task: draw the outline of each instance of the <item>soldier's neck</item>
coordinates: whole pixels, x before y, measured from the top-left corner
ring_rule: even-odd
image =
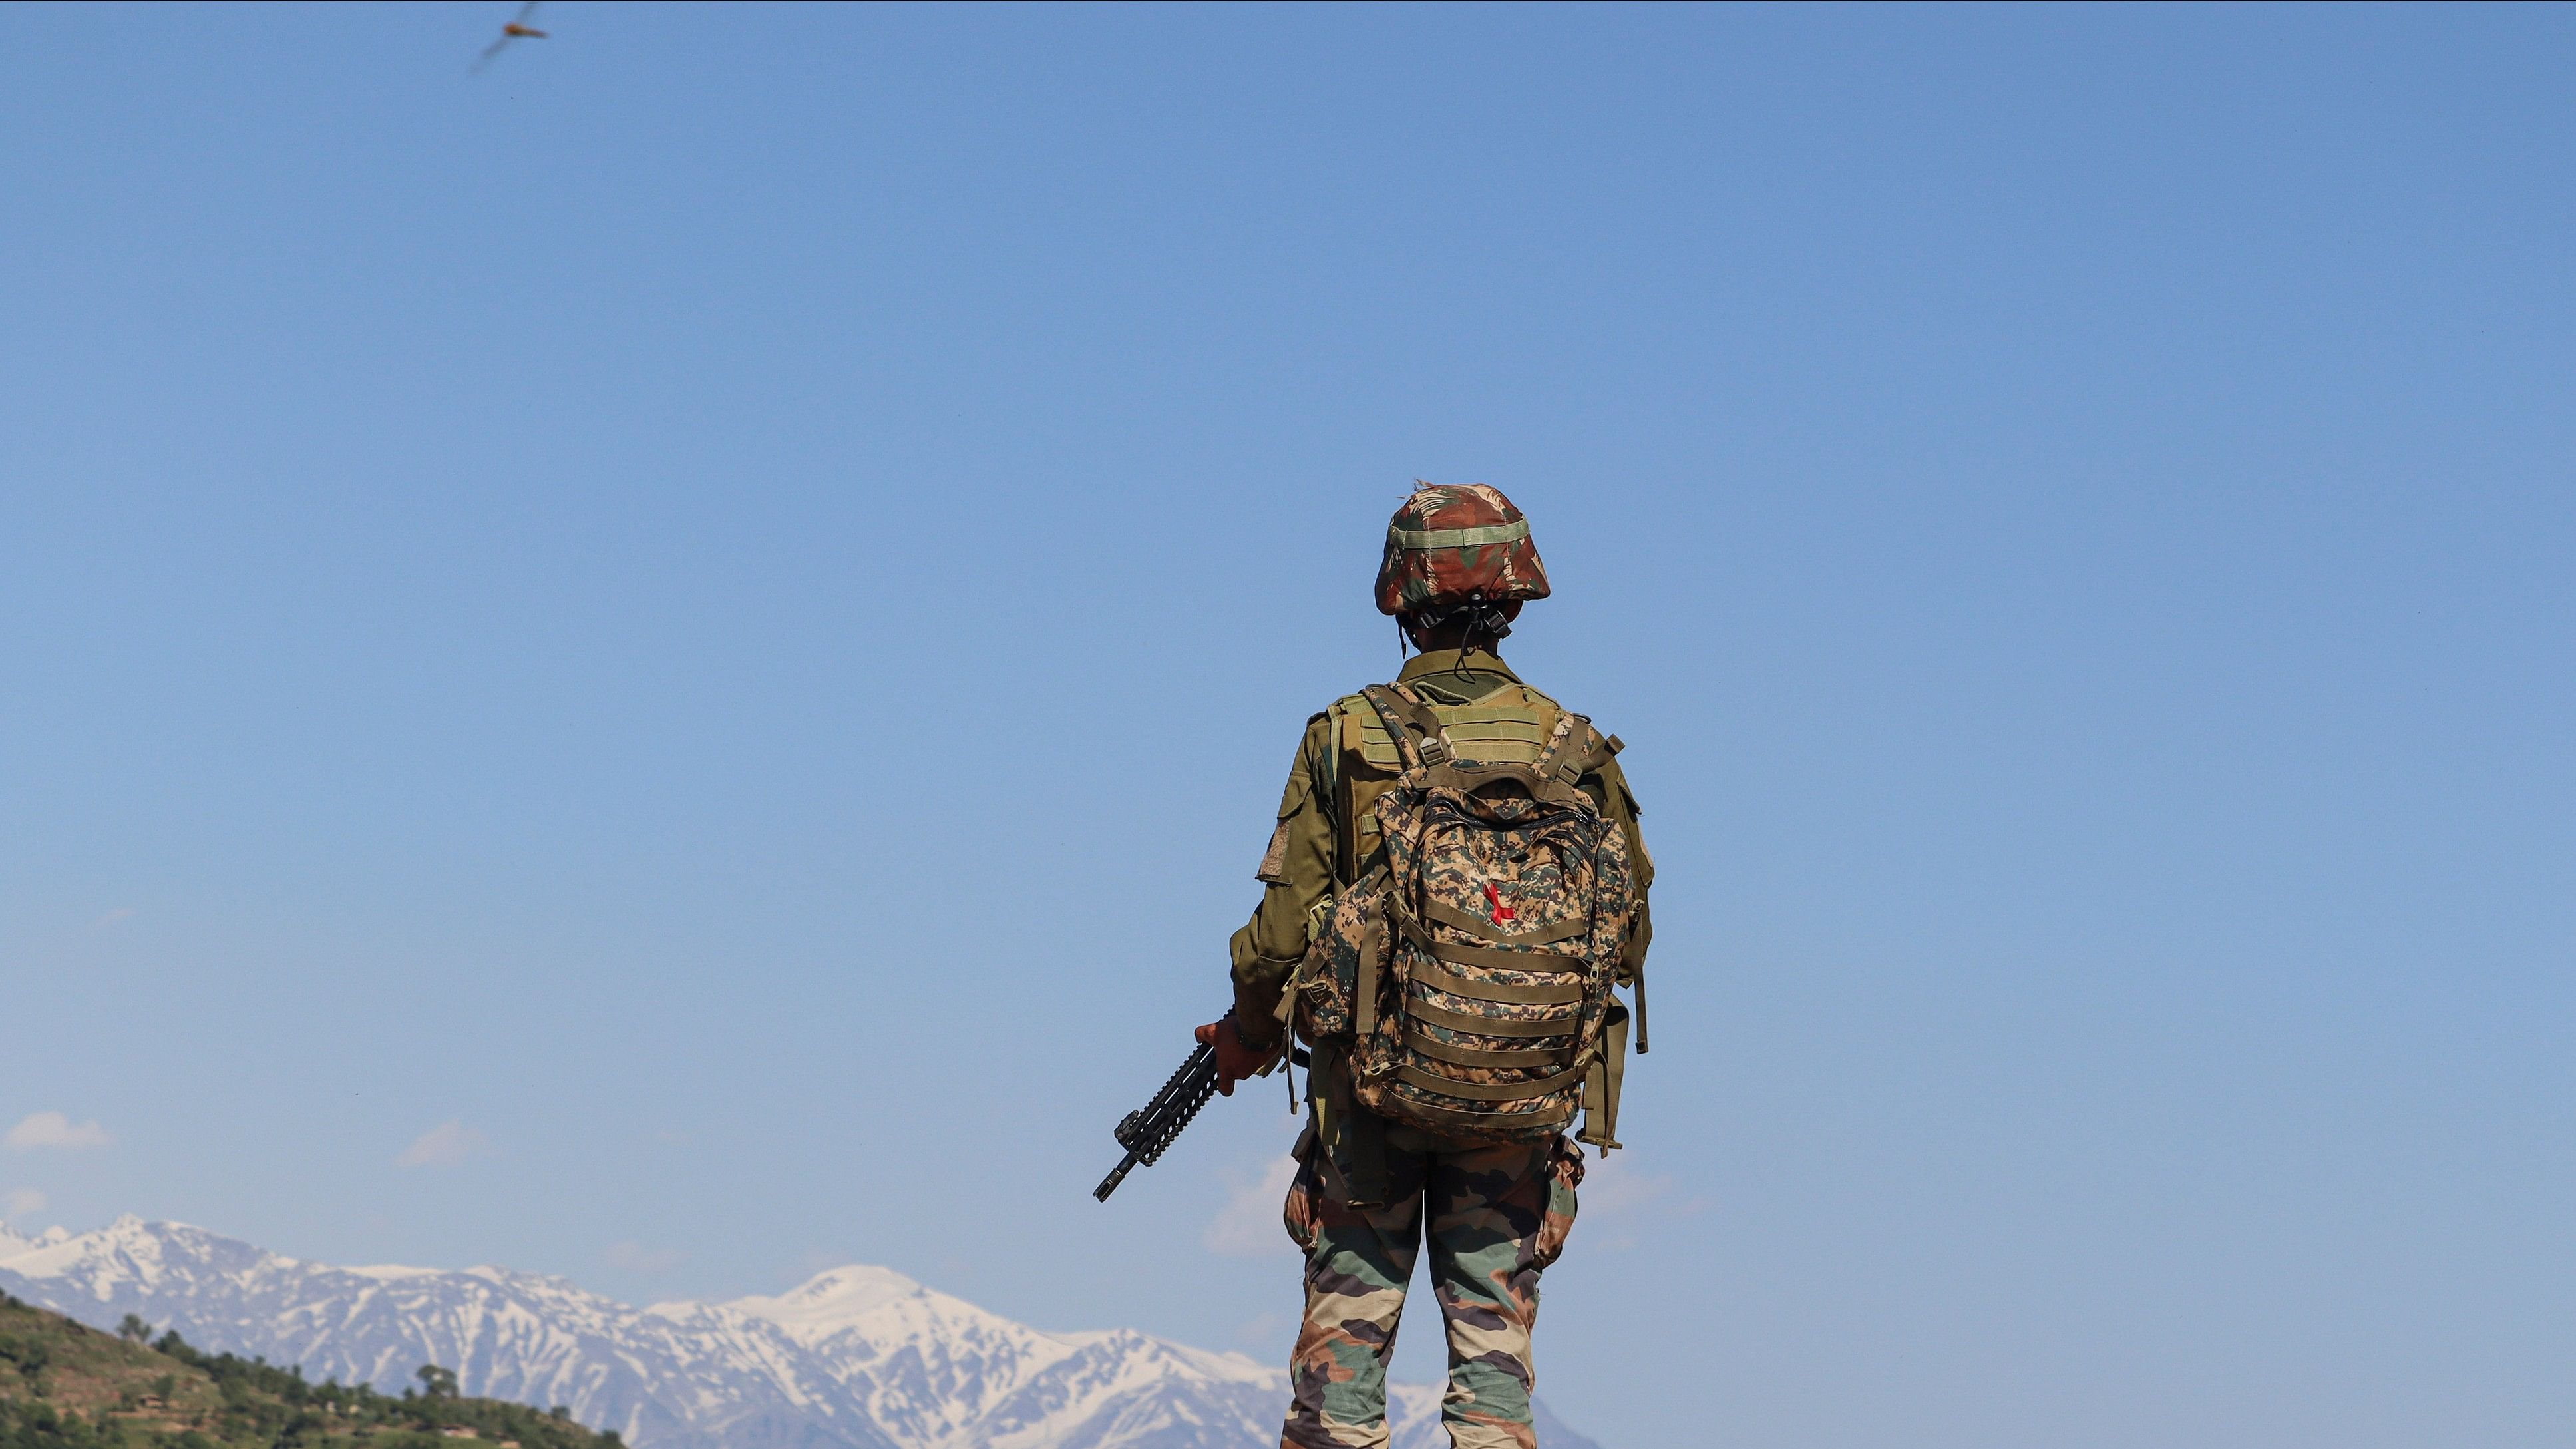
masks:
[[[1432,668],[1492,669],[1506,667],[1497,649],[1490,642],[1480,642],[1470,647],[1461,648],[1454,645],[1419,648],[1413,658],[1407,661],[1408,669],[1417,664]]]
[[[1489,646],[1482,645],[1464,650],[1454,648],[1425,650],[1406,662],[1398,677],[1400,682],[1443,697],[1442,702],[1463,703],[1482,697],[1500,687],[1517,682],[1517,677]]]

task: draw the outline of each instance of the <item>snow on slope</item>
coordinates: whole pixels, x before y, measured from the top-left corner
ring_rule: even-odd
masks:
[[[105,1328],[131,1311],[200,1345],[302,1364],[308,1374],[399,1390],[422,1363],[454,1367],[466,1391],[547,1406],[566,1403],[585,1422],[618,1429],[632,1442],[682,1449],[753,1443],[894,1449],[840,1403],[830,1377],[769,1325],[714,1311],[648,1313],[590,1294],[563,1280],[487,1267],[458,1272],[398,1267],[339,1268],[299,1262],[181,1224],[147,1224],[128,1216],[98,1231],[0,1260],[0,1285],[22,1298]]]
[[[1068,1344],[944,1294],[936,1293],[889,1269],[854,1266],[825,1272],[783,1296],[742,1298],[722,1307],[771,1324],[827,1364],[877,1425],[905,1449],[927,1449],[963,1434],[1002,1401],[1074,1354]]]
[[[1127,1330],[1046,1335],[879,1267],[839,1267],[779,1296],[631,1308],[556,1278],[485,1266],[457,1272],[396,1266],[346,1268],[300,1262],[189,1226],[124,1218],[90,1234],[0,1235],[0,1290],[104,1328],[132,1312],[201,1346],[303,1365],[307,1374],[399,1390],[424,1362],[453,1367],[465,1392],[548,1406],[566,1404],[583,1423],[615,1428],[638,1449],[1253,1449],[1275,1443],[1286,1391],[1283,1373],[1237,1354],[1211,1354]],[[1441,1446],[1435,1388],[1400,1385],[1390,1397],[1395,1449]],[[1541,1412],[1541,1443],[1549,1449],[1597,1449]]]

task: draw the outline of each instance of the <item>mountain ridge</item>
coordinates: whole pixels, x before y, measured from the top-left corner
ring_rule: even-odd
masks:
[[[1126,1329],[1046,1334],[887,1269],[857,1264],[825,1270],[786,1292],[708,1303],[681,1299],[638,1308],[587,1291],[568,1279],[485,1264],[458,1271],[391,1265],[341,1267],[287,1257],[183,1223],[151,1223],[130,1215],[89,1233],[0,1237],[0,1290],[100,1327],[133,1313],[202,1345],[300,1366],[313,1377],[399,1388],[423,1362],[454,1369],[465,1393],[538,1405],[566,1404],[582,1422],[615,1429],[637,1449],[1247,1449],[1274,1444],[1287,1391],[1284,1372],[1239,1354],[1211,1352]],[[1393,1449],[1442,1446],[1436,1387],[1400,1384],[1389,1392]],[[1540,1409],[1543,1449],[1599,1449]]]
[[[616,1435],[595,1435],[566,1412],[462,1396],[433,1369],[419,1374],[422,1392],[388,1396],[363,1387],[308,1382],[295,1370],[226,1354],[205,1354],[174,1333],[148,1343],[131,1322],[114,1335],[0,1293],[0,1443],[18,1449],[317,1449],[335,1442],[377,1449],[441,1449],[452,1438],[480,1439],[502,1449],[618,1449]]]

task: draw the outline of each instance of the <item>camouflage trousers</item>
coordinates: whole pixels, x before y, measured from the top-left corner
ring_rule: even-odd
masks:
[[[1441,1419],[1456,1449],[1536,1449],[1531,1416],[1531,1340],[1541,1272],[1559,1255],[1575,1214],[1582,1155],[1571,1143],[1456,1148],[1391,1126],[1379,1126],[1365,1174],[1368,1201],[1353,1201],[1348,1162],[1319,1146],[1307,1150],[1284,1212],[1290,1233],[1307,1251],[1306,1306],[1291,1364],[1292,1404],[1282,1433],[1282,1449],[1382,1449],[1389,1443],[1385,1375],[1417,1257],[1427,1239],[1431,1280],[1447,1332],[1449,1372]]]

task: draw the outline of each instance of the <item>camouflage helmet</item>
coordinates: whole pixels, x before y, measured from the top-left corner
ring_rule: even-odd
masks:
[[[1550,589],[1524,517],[1500,491],[1487,485],[1425,485],[1412,494],[1391,520],[1376,586],[1376,603],[1382,613],[1398,616],[1437,612],[1471,601],[1499,603],[1545,598]]]

